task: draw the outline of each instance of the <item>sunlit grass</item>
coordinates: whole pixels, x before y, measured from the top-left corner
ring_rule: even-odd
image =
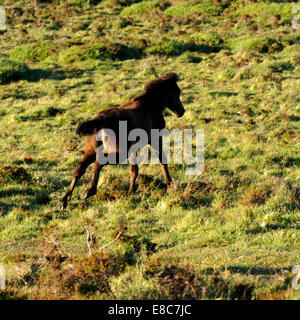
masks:
[[[30,9],[20,20],[16,20],[16,11],[9,12],[8,30],[1,35],[1,56],[0,75],[8,60],[24,61],[31,71],[25,77],[8,77],[0,87],[0,263],[7,268],[9,290],[4,298],[75,298],[130,299],[195,298],[191,292],[185,296],[174,274],[194,288],[198,299],[300,299],[291,286],[291,268],[299,263],[299,104],[299,32],[293,30],[288,22],[290,3],[254,4],[235,10],[236,3],[219,5],[211,1],[205,1],[205,12],[199,11],[202,7],[197,0],[192,5],[170,1],[171,6],[145,1],[130,1],[131,6],[126,6],[126,1],[102,1],[89,7],[79,1],[76,6],[40,4],[39,25]],[[162,75],[172,70],[180,76],[181,98],[187,112],[179,120],[171,112],[166,113],[167,128],[184,128],[205,129],[205,171],[201,176],[192,178],[185,175],[185,166],[170,165],[174,186],[167,191],[163,184],[163,176],[159,165],[141,165],[137,191],[132,197],[127,194],[129,186],[129,169],[126,165],[105,167],[101,173],[97,196],[83,202],[80,196],[89,187],[92,171],[92,165],[76,187],[70,206],[62,212],[56,209],[84,152],[84,139],[74,135],[78,122],[92,117],[104,108],[123,104],[142,91],[145,83],[157,74]],[[97,261],[98,250],[110,242],[106,257],[116,268],[114,274],[103,266],[110,290],[99,279],[104,275],[90,270]],[[263,20],[254,14],[259,6],[265,8]],[[94,279],[102,290],[87,285],[87,279]],[[26,68],[24,62],[10,62],[9,66]],[[22,168],[31,178],[26,180],[17,168]],[[76,277],[79,287],[69,282],[69,276]],[[247,18],[244,14],[247,7],[251,9]],[[91,252],[95,255],[95,261],[88,258]],[[23,1],[14,1],[15,6],[21,5]],[[45,287],[48,282],[54,283],[49,289]],[[282,14],[277,20],[271,15]],[[120,231],[122,236],[114,241]]]

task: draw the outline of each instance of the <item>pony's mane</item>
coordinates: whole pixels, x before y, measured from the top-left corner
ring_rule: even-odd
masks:
[[[140,94],[133,98],[133,101],[139,100],[149,94],[153,94],[157,92],[160,92],[160,90],[164,90],[168,88],[171,84],[176,83],[179,79],[178,75],[175,73],[168,73],[164,75],[165,76],[155,78],[154,80],[151,80],[147,82],[144,88],[144,92]]]

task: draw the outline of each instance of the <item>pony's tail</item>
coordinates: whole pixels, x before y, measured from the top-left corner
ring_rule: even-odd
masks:
[[[97,119],[94,119],[82,122],[79,124],[76,130],[76,135],[77,133],[80,137],[81,136],[93,135],[97,133],[97,131],[101,129],[101,119],[99,118],[95,118]]]

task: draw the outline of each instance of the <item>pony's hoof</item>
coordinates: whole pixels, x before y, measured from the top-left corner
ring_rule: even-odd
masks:
[[[89,190],[84,193],[83,193],[81,198],[84,200],[85,199],[87,199],[95,195],[96,195],[97,191],[90,189]]]
[[[168,193],[171,193],[177,190],[177,186],[176,183],[175,183],[172,181],[171,181],[167,184],[167,188],[166,189]]]
[[[62,201],[58,206],[58,208],[61,212],[63,210],[67,207],[68,203],[67,201]]]

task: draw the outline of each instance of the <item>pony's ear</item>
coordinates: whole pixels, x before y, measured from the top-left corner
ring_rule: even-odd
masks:
[[[155,75],[155,78],[159,78],[158,74],[157,73],[153,74]]]
[[[162,80],[175,81],[175,82],[179,81],[179,78],[177,74],[173,72],[170,72],[166,74],[162,77]]]

